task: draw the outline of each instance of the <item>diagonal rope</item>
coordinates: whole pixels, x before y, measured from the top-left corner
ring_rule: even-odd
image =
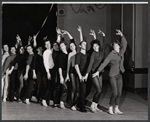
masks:
[[[48,16],[52,9],[53,5],[54,4],[52,4],[49,10],[48,14],[43,23],[40,29],[35,36],[37,36],[38,35],[40,31],[43,27],[48,17]]]

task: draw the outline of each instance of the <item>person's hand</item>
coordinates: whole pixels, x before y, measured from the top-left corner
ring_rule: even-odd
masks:
[[[36,40],[37,36],[35,35],[33,35],[33,40]]]
[[[62,77],[60,77],[60,83],[63,84],[64,84],[64,78]]]
[[[77,30],[80,32],[82,32],[82,30],[81,26],[78,26]]]
[[[48,80],[52,79],[51,78],[51,76],[49,72],[48,71],[47,76]]]
[[[91,35],[95,38],[93,39],[96,39],[96,35],[94,30],[90,30],[89,36],[90,35]]]
[[[17,33],[16,40],[17,38],[17,42],[21,41],[21,39],[19,35]]]
[[[95,31],[94,30],[90,30],[89,36],[90,35],[94,36],[95,35]]]
[[[28,38],[28,41],[32,41],[32,37],[30,35]]]
[[[117,32],[116,35],[120,35],[122,38],[123,34],[120,30],[116,29]]]
[[[65,82],[70,81],[69,75],[67,75],[65,81]]]
[[[37,77],[35,73],[33,73],[33,79],[37,79]]]
[[[84,82],[84,77],[83,76],[79,76],[80,82]]]
[[[61,30],[61,34],[64,35],[64,34],[68,34],[69,33],[65,30]]]
[[[97,76],[99,76],[99,72],[97,71],[96,73],[92,74],[92,76],[93,78]]]
[[[9,76],[12,72],[12,70],[8,70],[8,71]]]
[[[105,33],[99,29],[98,34],[103,34],[101,35],[105,36]]]
[[[84,81],[87,81],[88,75],[87,73],[83,78]]]
[[[56,30],[57,34],[61,34],[61,30],[58,28],[56,28]]]
[[[28,79],[28,75],[26,73],[24,76],[24,80],[27,80]]]

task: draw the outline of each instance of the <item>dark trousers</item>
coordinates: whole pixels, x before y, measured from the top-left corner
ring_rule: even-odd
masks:
[[[109,103],[111,106],[115,104],[115,105],[119,105],[122,93],[122,89],[123,85],[122,75],[120,74],[113,76],[110,77],[110,82],[112,90],[112,94],[110,99],[110,103]]]
[[[65,104],[67,97],[67,83],[63,83],[65,84],[60,84],[61,90],[61,94],[60,101],[64,102]],[[65,80],[67,73],[67,72],[62,70],[62,72],[64,80]]]
[[[95,86],[96,92],[97,93],[95,93],[93,98],[93,102],[98,103],[101,95],[102,83],[102,75],[100,75],[100,77],[97,76],[92,79],[93,83],[94,88]]]
[[[77,75],[73,73],[70,73],[71,87],[71,106],[75,106],[73,105],[77,104],[78,101],[77,100],[79,96],[79,81],[77,79]]]
[[[84,82],[80,82],[80,81],[79,79],[80,84],[79,82],[79,105],[80,109],[84,109],[85,107],[85,102],[86,88],[86,83]]]
[[[25,90],[25,94],[24,98],[26,99],[30,99],[32,97],[32,93],[34,85],[34,81],[35,82],[32,77],[32,75],[30,76],[29,77],[25,82],[24,80]]]
[[[37,74],[37,78],[36,82],[37,80],[36,85],[36,90],[37,88],[36,92],[36,96],[39,101],[40,97],[42,99],[47,100],[48,95],[49,91],[49,80],[47,78],[46,73],[44,74],[40,72],[35,73]]]
[[[12,100],[13,102],[14,98],[15,88],[17,83],[16,80],[17,82],[16,77],[17,71],[15,70],[13,70],[10,76],[9,90],[8,96],[9,100]]]
[[[23,71],[19,70],[17,72],[17,76],[19,81],[17,91],[16,90],[17,99],[20,99],[21,95],[21,92],[24,85],[23,82]]]
[[[60,102],[60,94],[59,96],[60,87],[59,76],[58,69],[57,68],[53,68],[51,71],[51,77],[52,75],[51,79],[52,77],[52,85],[51,83],[52,87],[51,91],[52,89],[52,95],[54,96],[52,96],[54,104],[59,104]]]

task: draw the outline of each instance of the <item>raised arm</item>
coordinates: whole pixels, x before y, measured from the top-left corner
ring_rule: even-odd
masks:
[[[57,39],[56,42],[60,43],[62,34],[60,29],[58,28],[56,28],[57,35]]]
[[[70,40],[74,38],[72,36],[68,31],[64,30],[60,30],[65,34],[67,34]]]
[[[81,26],[78,26],[77,30],[79,31],[80,37],[80,42],[83,41],[83,35]]]
[[[103,31],[99,30],[98,33],[98,34],[102,34],[103,38],[103,42],[100,41],[102,48],[101,46],[102,51],[104,51],[106,46],[106,44],[105,33]]]
[[[37,41],[36,40],[37,36],[35,34],[33,37],[33,47],[36,47],[37,45]]]
[[[89,35],[93,36],[94,40],[97,39],[96,36],[96,34],[94,30],[90,30],[90,31]]]
[[[16,49],[17,49],[22,46],[22,42],[20,37],[17,33],[16,40],[16,44],[15,45]]]
[[[115,30],[117,31],[116,35],[120,35],[121,37],[121,43],[122,47],[120,51],[121,51],[121,54],[124,54],[126,50],[127,45],[127,41],[123,34],[120,30]]]

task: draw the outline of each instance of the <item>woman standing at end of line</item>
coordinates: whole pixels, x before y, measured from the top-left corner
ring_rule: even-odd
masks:
[[[123,84],[122,75],[122,74],[125,70],[123,65],[124,59],[124,54],[126,50],[127,44],[127,42],[124,36],[120,30],[115,30],[117,31],[116,35],[120,35],[121,37],[121,44],[118,40],[113,42],[112,45],[113,49],[110,53],[106,58],[99,68],[98,68],[97,72],[92,75],[93,78],[97,76],[99,76],[99,74],[107,65],[108,64],[110,63],[110,73],[109,71],[110,82],[112,89],[112,93],[109,104],[110,105],[109,110],[108,109],[109,114],[113,115],[114,113],[117,114],[122,114],[124,113],[119,110],[119,105],[121,97]],[[113,111],[113,107],[115,104],[115,108]]]

